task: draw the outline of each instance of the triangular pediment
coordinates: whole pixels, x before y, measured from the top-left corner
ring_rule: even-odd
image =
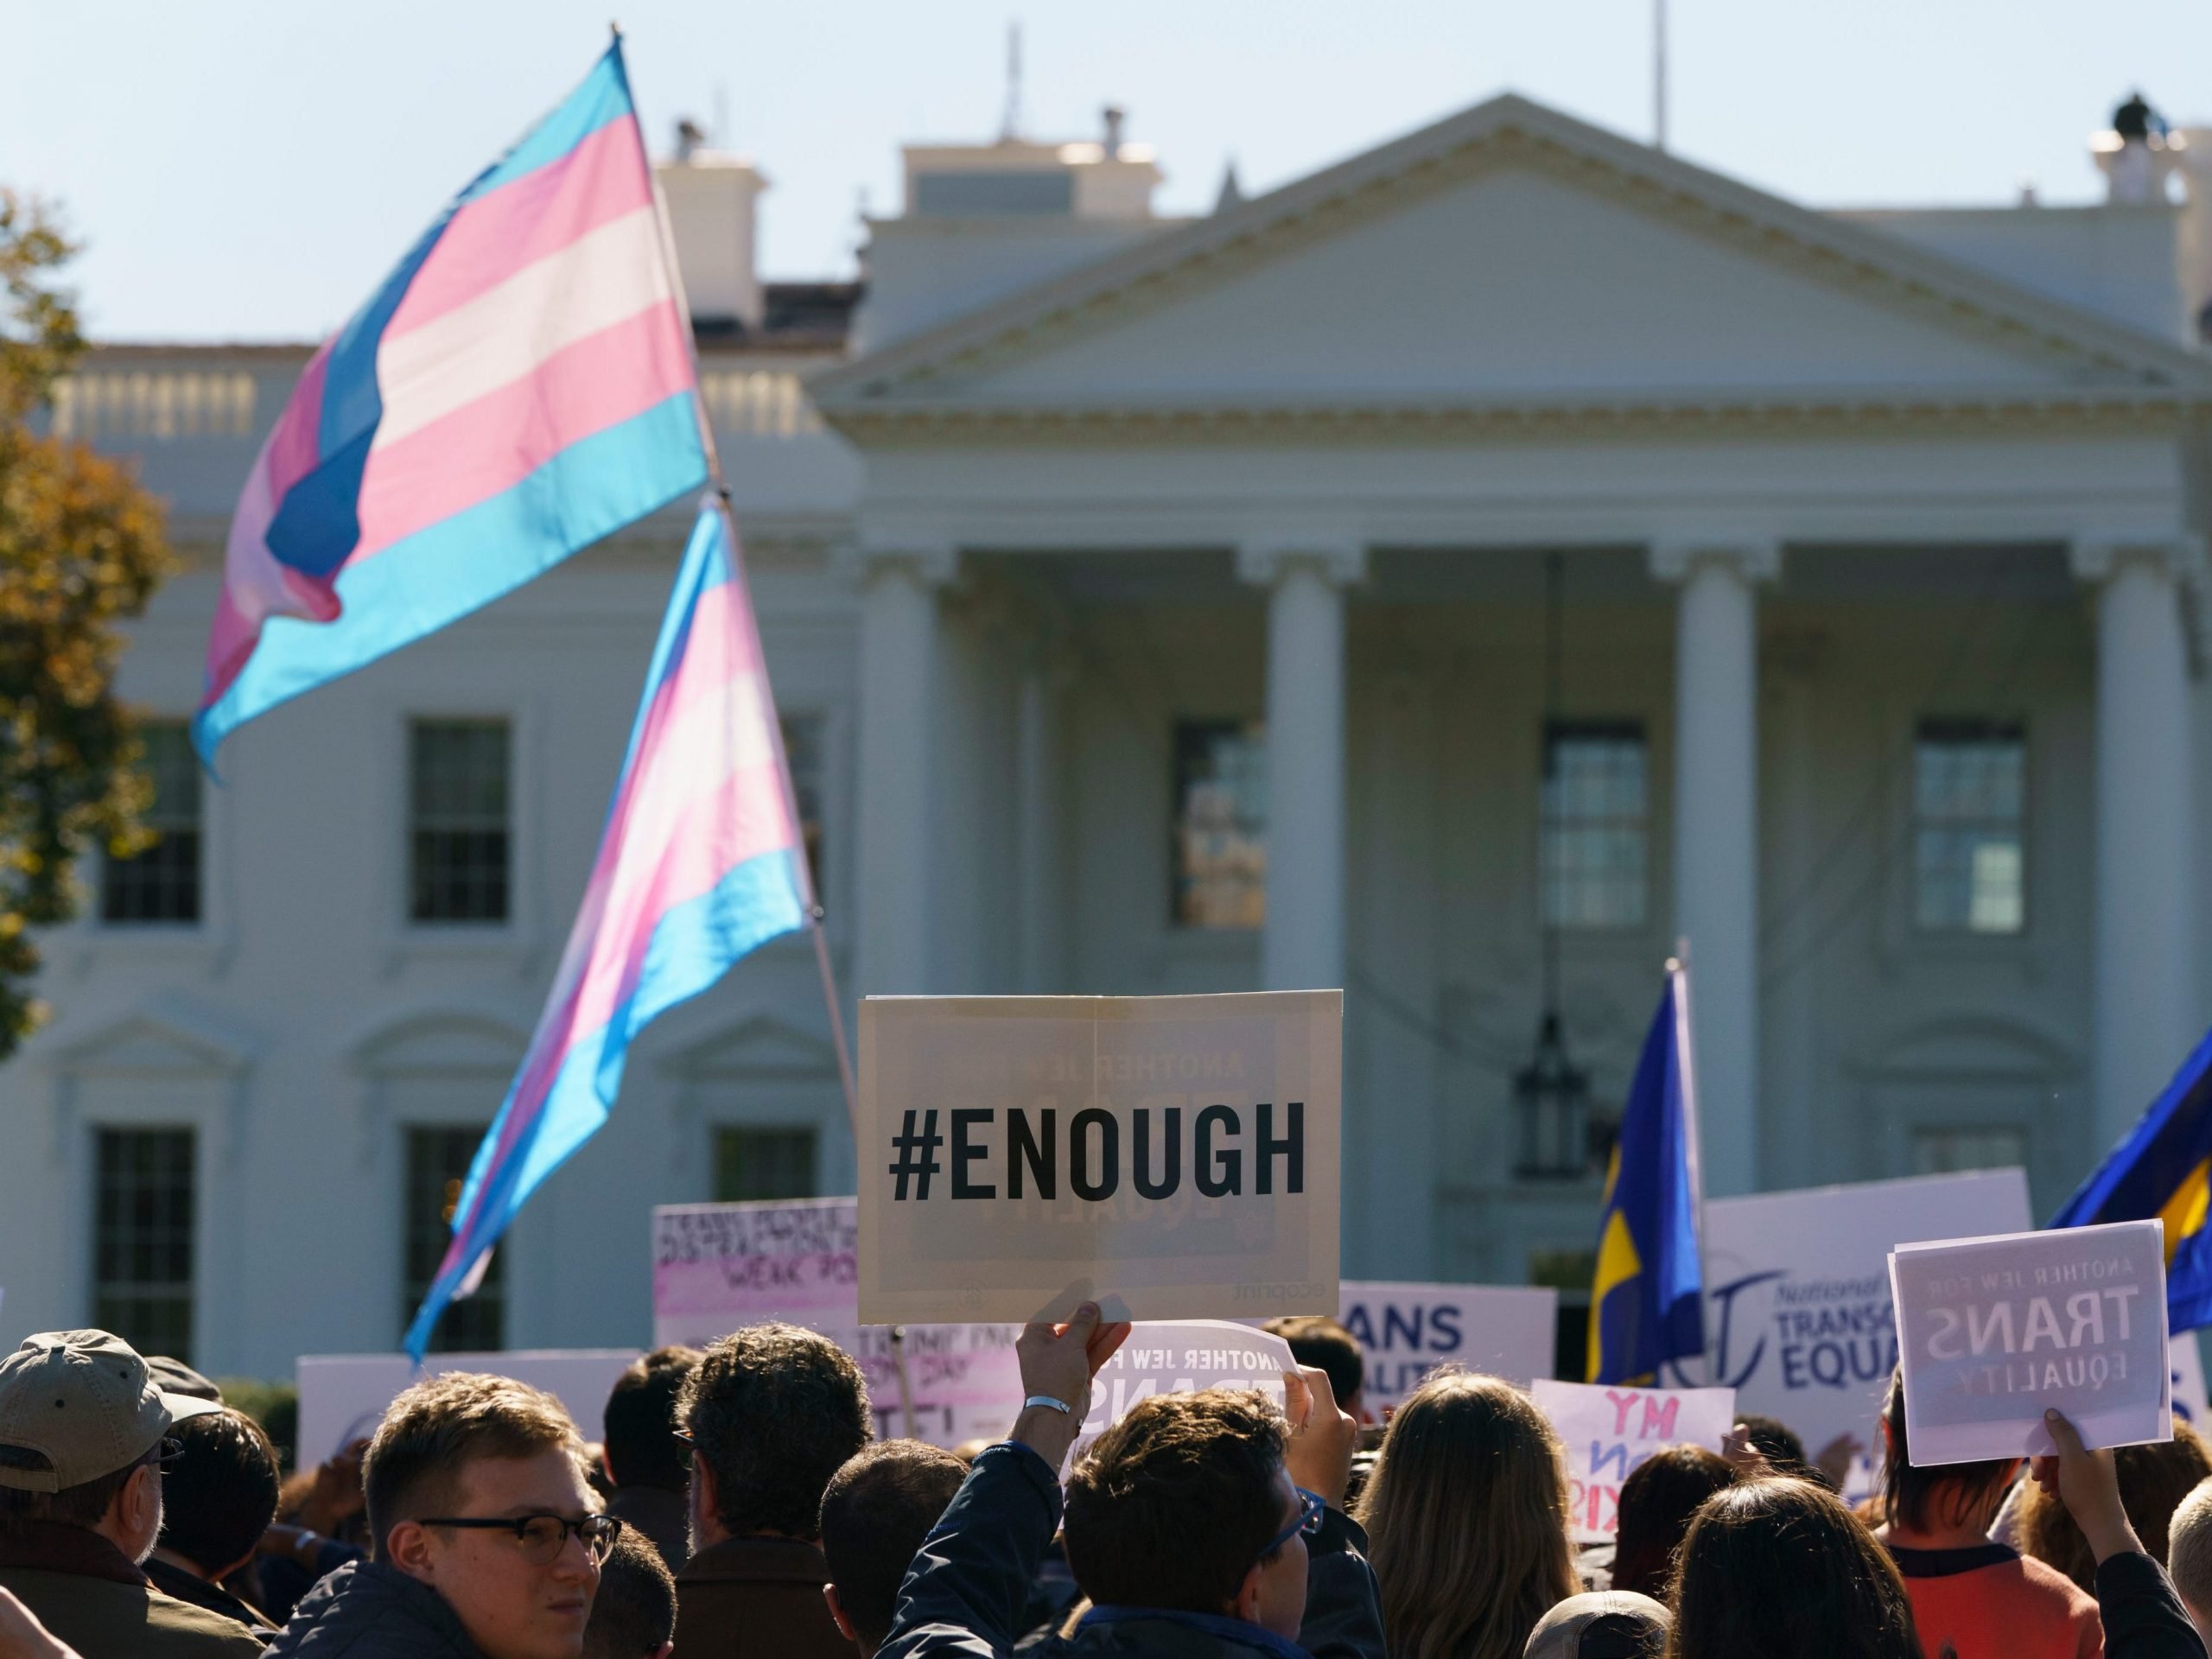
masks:
[[[351,1058],[355,1070],[373,1077],[481,1075],[505,1077],[512,1074],[527,1046],[528,1034],[498,1016],[480,1012],[441,1009],[405,1013],[385,1022],[353,1046]]]
[[[49,1063],[58,1071],[84,1073],[105,1072],[170,1076],[235,1076],[251,1065],[254,1051],[246,1040],[199,1016],[171,1010],[143,1010],[128,1014],[71,1041],[54,1052]]]
[[[2178,347],[1936,257],[1879,232],[1808,212],[1510,96],[968,317],[887,346],[815,383],[816,397],[832,423],[864,436],[873,418],[937,411],[1345,408],[1876,403],[1899,398],[2010,399],[2212,396],[2212,370]]]

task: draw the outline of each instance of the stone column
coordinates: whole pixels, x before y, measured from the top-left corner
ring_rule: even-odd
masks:
[[[2171,535],[2088,537],[2075,544],[2075,574],[2098,584],[2094,986],[2095,1043],[2094,1090],[2098,1156],[2121,1137],[2170,1080],[2199,1037],[2192,943],[2195,912],[2192,876],[2193,749],[2186,652],[2178,589],[2195,550],[2184,537]]]
[[[1065,990],[1064,922],[1065,912],[1061,724],[1068,670],[1059,655],[1048,646],[1040,648],[1025,665],[1017,691],[1017,869],[1020,904],[1018,957],[1020,985],[1027,994],[1055,994]]]
[[[867,549],[859,559],[862,590],[860,636],[859,805],[857,874],[858,991],[861,995],[917,994],[930,990],[929,939],[936,661],[938,649],[938,590],[957,573],[957,554],[947,546]]]
[[[1688,942],[1702,1180],[1707,1197],[1755,1192],[1759,1183],[1759,1043],[1758,944],[1758,626],[1754,583],[1778,575],[1780,550],[1771,543],[1717,538],[1662,543],[1651,549],[1654,575],[1678,584],[1673,855],[1675,931]]]
[[[1364,575],[1364,549],[1351,539],[1294,537],[1249,541],[1238,549],[1239,575],[1269,590],[1267,691],[1268,794],[1267,914],[1262,951],[1262,986],[1270,989],[1338,988],[1345,979],[1345,655],[1344,588]]]

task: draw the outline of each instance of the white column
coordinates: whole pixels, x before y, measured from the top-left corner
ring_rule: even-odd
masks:
[[[2076,575],[2101,584],[2098,596],[2094,974],[2095,1110],[2099,1155],[2131,1128],[2184,1059],[2199,1035],[2191,934],[2195,916],[2192,876],[2193,744],[2179,585],[2192,550],[2183,537],[2085,537],[2073,550]]]
[[[1353,541],[1294,537],[1250,541],[1238,549],[1239,575],[1269,590],[1267,691],[1268,794],[1267,914],[1262,951],[1262,985],[1269,989],[1338,988],[1345,979],[1345,696],[1344,588],[1364,575],[1364,549]]]
[[[1066,908],[1064,886],[1061,743],[1062,703],[1068,676],[1065,663],[1048,647],[1039,652],[1025,666],[1017,691],[1017,842],[1020,914],[1018,951],[1020,985],[1030,995],[1064,992],[1063,922]]]
[[[938,623],[937,590],[953,577],[957,556],[950,548],[868,550],[861,557],[859,805],[857,874],[858,990],[862,995],[922,993],[931,988],[928,959],[932,759]]]
[[[1759,1183],[1758,900],[1758,622],[1753,583],[1778,574],[1778,549],[1771,543],[1690,540],[1654,545],[1653,572],[1678,585],[1673,844],[1675,931],[1688,942],[1702,1179],[1708,1197],[1755,1192]]]

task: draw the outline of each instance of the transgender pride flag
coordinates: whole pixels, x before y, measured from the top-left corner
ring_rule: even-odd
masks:
[[[572,95],[461,194],[346,326],[312,358],[251,472],[232,525],[194,740],[210,763],[224,735],[247,720],[460,619],[606,535],[702,485],[709,473],[698,424],[689,335],[618,41]]]
[[[806,925],[812,896],[757,629],[725,510],[713,500],[703,507],[677,576],[590,880],[531,1047],[474,1160],[454,1214],[453,1241],[405,1341],[419,1363],[438,1316],[456,1294],[466,1294],[495,1243],[531,1192],[604,1122],[619,1091],[630,1040],[659,1013],[710,988],[731,965],[765,941]]]

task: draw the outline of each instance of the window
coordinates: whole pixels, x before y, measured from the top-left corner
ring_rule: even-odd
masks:
[[[1173,918],[1185,928],[1256,930],[1264,924],[1266,904],[1268,791],[1264,726],[1257,721],[1179,721],[1174,732],[1175,801]]]
[[[1596,1252],[1588,1249],[1552,1249],[1533,1250],[1529,1258],[1528,1281],[1531,1286],[1551,1287],[1559,1292],[1555,1324],[1554,1376],[1578,1382],[1586,1381],[1588,1353],[1588,1321],[1597,1262]]]
[[[442,1263],[451,1238],[451,1224],[468,1170],[485,1132],[480,1128],[412,1126],[405,1133],[404,1254],[400,1332],[411,1323]],[[504,1258],[508,1243],[501,1241],[475,1294],[449,1304],[432,1332],[429,1348],[439,1352],[499,1351],[504,1347]]]
[[[2027,1135],[2018,1128],[1980,1126],[1970,1128],[1923,1128],[1913,1130],[1911,1146],[1913,1174],[1943,1174],[2026,1166],[2028,1156]]]
[[[1648,880],[1648,762],[1644,732],[1636,721],[1552,722],[1545,728],[1541,795],[1541,880],[1544,925],[1565,929],[1599,930],[1638,928],[1646,921]]]
[[[410,919],[419,923],[499,923],[508,919],[511,846],[508,725],[502,720],[422,720],[410,725]]]
[[[92,1324],[123,1337],[143,1354],[163,1354],[190,1362],[193,1341],[196,1166],[195,1137],[193,1129],[99,1129],[96,1135]]]
[[[816,1195],[817,1132],[812,1128],[722,1128],[716,1132],[715,1148],[715,1200],[720,1202],[810,1198]]]
[[[201,913],[201,783],[200,768],[183,721],[148,722],[142,729],[145,769],[152,783],[154,796],[143,821],[158,839],[135,857],[106,859],[101,869],[101,919],[109,924],[188,924],[199,922]]]
[[[788,715],[779,718],[783,745],[791,775],[795,805],[812,885],[819,895],[823,868],[824,761],[823,720],[819,715]]]
[[[1916,740],[1914,789],[1915,916],[1917,927],[1925,931],[2004,935],[2021,933],[2025,923],[2024,830],[2026,752],[2024,728],[2021,722],[1981,719],[1929,719],[1921,721]]]

